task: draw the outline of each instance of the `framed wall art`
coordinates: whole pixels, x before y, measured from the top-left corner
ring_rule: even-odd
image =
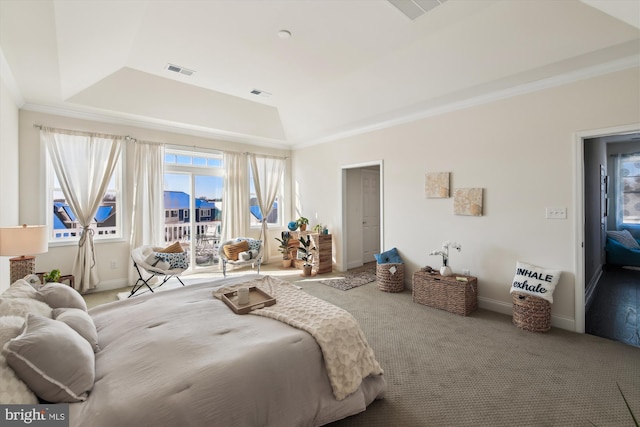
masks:
[[[454,191],[454,214],[457,215],[478,216],[482,216],[483,198],[483,188],[461,188]]]
[[[437,172],[435,173],[425,173],[425,198],[448,198],[450,195],[450,172]]]

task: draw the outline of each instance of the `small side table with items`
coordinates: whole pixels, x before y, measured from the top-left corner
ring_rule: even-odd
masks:
[[[450,312],[459,315],[466,316],[477,309],[477,278],[463,275],[441,276],[438,272],[421,270],[413,274],[412,291],[413,301],[425,305]]]
[[[63,283],[63,285],[66,281],[68,285],[72,288],[74,288],[74,276],[72,275],[62,275],[58,280],[59,283]],[[39,278],[41,283],[45,285],[44,275],[47,273],[42,272],[40,273],[35,273],[38,277]]]

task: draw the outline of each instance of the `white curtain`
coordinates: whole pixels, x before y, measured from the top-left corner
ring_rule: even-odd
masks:
[[[76,289],[82,292],[95,288],[100,281],[97,271],[93,241],[93,230],[90,226],[101,203],[121,152],[122,142],[121,138],[111,136],[46,128],[42,128],[41,135],[45,142],[55,171],[67,202],[82,228],[73,270]]]
[[[617,155],[614,160],[615,168],[616,189],[615,190],[615,220],[616,230],[621,230],[623,225],[624,187],[624,180],[622,179],[623,167],[623,155]]]
[[[164,236],[164,187],[163,183],[164,175],[164,145],[160,144],[140,141],[134,141],[134,159],[133,200],[130,241],[131,250],[143,245],[164,246]],[[137,275],[133,267],[133,263],[129,263],[129,280],[131,284],[136,280]]]
[[[223,194],[222,223],[221,242],[232,238],[245,236],[248,228],[249,202],[248,163],[246,154],[242,153],[225,152],[223,155],[223,165],[225,170]]]
[[[264,247],[264,262],[269,262],[269,239],[267,239],[267,218],[273,209],[273,205],[278,194],[280,188],[285,167],[285,160],[281,158],[273,158],[258,156],[254,154],[249,154],[257,200],[262,216],[260,237],[263,241]]]

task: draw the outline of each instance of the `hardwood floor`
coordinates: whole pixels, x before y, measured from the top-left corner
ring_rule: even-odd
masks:
[[[586,333],[622,342],[633,346],[640,347],[640,271],[620,268],[605,268],[597,287],[595,298],[585,317],[585,327]]]

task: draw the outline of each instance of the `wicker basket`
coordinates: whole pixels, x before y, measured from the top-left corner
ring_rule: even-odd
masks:
[[[379,290],[387,292],[402,292],[404,289],[404,274],[405,268],[403,263],[387,263],[385,264],[377,264],[376,266],[377,286]]]
[[[551,303],[547,300],[524,293],[518,292],[512,292],[513,306],[513,324],[524,330],[532,332],[545,332],[551,329]]]
[[[462,316],[467,316],[477,309],[477,278],[469,276],[452,276],[444,277],[440,275],[420,271],[413,274],[413,280],[412,299],[415,302]],[[465,277],[467,281],[458,281],[455,277]]]

